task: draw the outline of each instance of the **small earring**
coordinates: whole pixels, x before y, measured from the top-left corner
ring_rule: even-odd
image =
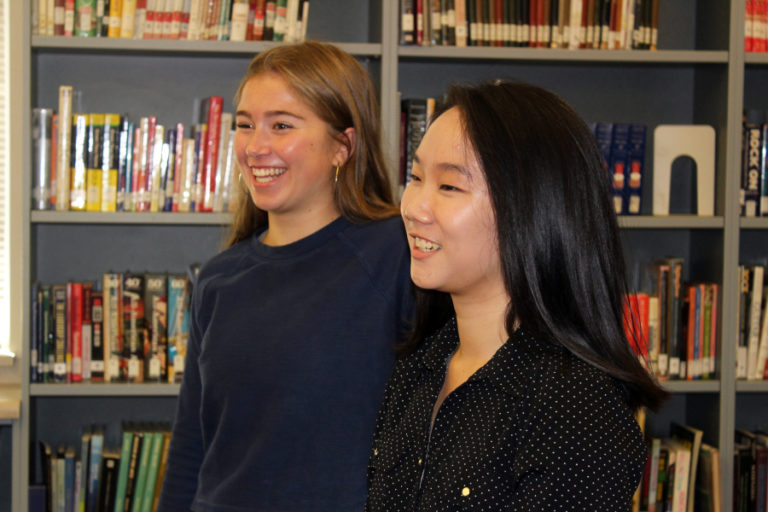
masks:
[[[338,182],[339,172],[339,166],[336,166],[335,175],[334,183],[336,183]]]

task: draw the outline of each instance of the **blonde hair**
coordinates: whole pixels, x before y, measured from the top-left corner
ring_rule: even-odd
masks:
[[[354,223],[387,218],[398,215],[399,211],[393,200],[392,191],[381,146],[378,103],[368,74],[355,58],[331,44],[308,41],[301,44],[278,46],[258,55],[251,61],[235,95],[235,104],[239,103],[245,84],[255,76],[270,72],[279,74],[321,119],[327,123],[331,136],[348,146],[350,156],[338,173],[338,180],[334,188],[334,202],[341,215]],[[257,229],[267,223],[266,212],[256,207],[245,188],[240,186],[239,203],[234,216],[228,247],[248,237]],[[354,127],[355,137],[350,141],[344,134],[344,129]]]

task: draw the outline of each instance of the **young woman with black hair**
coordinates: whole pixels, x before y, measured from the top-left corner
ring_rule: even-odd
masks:
[[[642,434],[632,413],[640,407],[658,408],[667,395],[640,364],[623,331],[625,272],[619,231],[599,150],[586,124],[560,97],[533,85],[497,81],[474,86],[453,86],[415,153],[412,179],[402,197],[401,210],[411,250],[411,278],[419,288],[416,329],[389,381],[377,423],[369,468],[369,492],[366,511],[516,510],[525,511],[628,511],[647,456]]]

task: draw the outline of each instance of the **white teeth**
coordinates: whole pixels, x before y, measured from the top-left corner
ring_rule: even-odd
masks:
[[[432,252],[440,249],[441,246],[428,240],[418,237],[414,237],[414,243],[415,247],[421,251],[426,252]]]
[[[258,182],[268,182],[273,180],[283,174],[287,170],[284,168],[259,168],[251,167],[251,172]]]

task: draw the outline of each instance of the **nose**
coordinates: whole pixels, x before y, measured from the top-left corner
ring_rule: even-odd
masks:
[[[254,158],[268,154],[269,154],[270,150],[268,134],[263,130],[257,127],[252,130],[252,131],[246,143],[246,156]]]
[[[401,215],[406,224],[411,223],[417,223],[426,224],[432,222],[432,209],[429,194],[425,187],[412,183],[404,189],[401,201]]]

